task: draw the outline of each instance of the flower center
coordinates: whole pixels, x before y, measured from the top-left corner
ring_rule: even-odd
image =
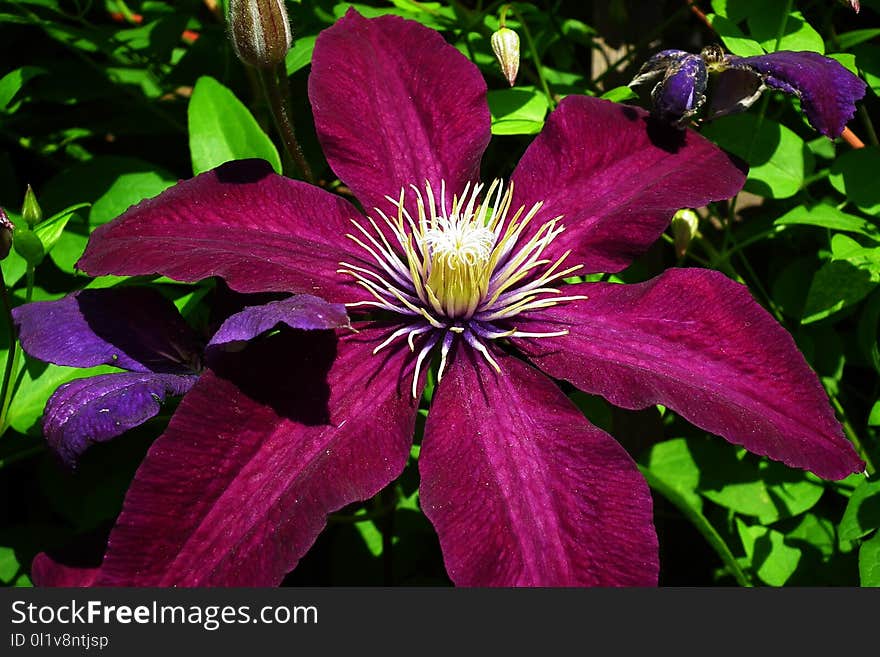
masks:
[[[375,351],[406,335],[412,351],[416,351],[415,338],[424,334],[417,360],[413,388],[415,394],[421,364],[439,343],[441,355],[439,378],[443,372],[449,350],[457,337],[468,343],[496,369],[500,369],[486,346],[489,341],[510,337],[549,337],[567,334],[567,330],[539,333],[520,331],[513,323],[516,317],[583,296],[561,296],[554,284],[582,267],[562,267],[569,251],[554,260],[543,257],[548,246],[564,229],[558,217],[545,222],[527,238],[525,231],[541,208],[542,202],[510,212],[513,188],[496,179],[480,202],[481,185],[467,186],[461,197],[456,196],[447,204],[445,183],[441,183],[439,206],[430,184],[426,183],[424,196],[419,188],[411,186],[415,196],[415,218],[405,206],[405,190],[401,190],[399,198],[386,197],[398,210],[394,220],[376,207],[384,231],[376,220],[368,216],[369,227],[352,220],[359,233],[347,235],[370,255],[361,265],[342,262],[340,272],[353,276],[375,299],[346,305],[380,308],[400,316],[403,323]]]

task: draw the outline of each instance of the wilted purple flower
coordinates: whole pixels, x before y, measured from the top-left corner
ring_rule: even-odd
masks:
[[[629,455],[612,437],[590,424],[550,377],[562,379],[629,409],[663,403],[698,425],[754,452],[837,479],[864,468],[836,422],[821,386],[786,332],[740,286],[713,270],[675,269],[642,284],[564,283],[573,274],[620,270],[658,238],[676,210],[735,195],[745,175],[724,153],[692,131],[649,131],[645,111],[579,95],[562,100],[505,185],[495,180],[483,194],[477,167],[491,134],[485,86],[479,71],[436,32],[393,16],[367,20],[353,10],[316,40],[309,89],[317,131],[329,164],[367,209],[366,217],[347,201],[314,186],[280,177],[258,161],[232,162],[167,190],[95,231],[79,266],[92,275],[160,273],[186,282],[217,275],[239,292],[273,291],[306,292],[349,305],[356,329],[274,336],[209,366],[183,401],[135,476],[98,573],[85,573],[81,581],[105,585],[275,585],[295,566],[337,508],[373,496],[401,473],[408,459],[425,371],[436,354],[442,375],[434,391],[419,458],[421,506],[438,531],[447,571],[460,585],[654,585],[658,579],[658,551],[649,490]],[[40,583],[72,582],[70,570],[55,569],[40,561]]]
[[[629,86],[652,82],[656,83],[651,92],[653,113],[662,121],[682,127],[704,107],[711,74],[716,74],[707,113],[709,119],[742,111],[750,107],[766,89],[778,90],[798,97],[809,122],[821,133],[832,138],[840,135],[855,112],[855,103],[865,95],[866,84],[835,60],[810,51],[797,52],[781,51],[760,56],[742,57],[724,53],[716,46],[706,48],[698,55],[678,50],[666,50],[655,54],[644,64]]]
[[[47,402],[42,421],[43,432],[51,448],[68,466],[74,466],[79,457],[91,444],[112,439],[155,416],[167,395],[181,396],[194,385],[202,369],[204,344],[183,320],[172,303],[154,290],[140,286],[79,291],[56,301],[35,302],[14,308],[13,313],[22,347],[31,356],[47,362],[72,367],[116,366],[125,371],[78,379],[59,386]],[[249,307],[229,317],[206,346],[209,352],[247,341],[279,323],[302,329],[329,329],[348,324],[344,308],[307,295],[299,295],[260,306]]]

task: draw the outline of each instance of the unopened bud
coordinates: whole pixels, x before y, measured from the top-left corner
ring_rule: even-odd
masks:
[[[14,236],[13,245],[15,250],[30,266],[35,267],[41,262],[45,254],[43,245],[39,237],[32,230],[25,228],[19,228],[14,231]]]
[[[849,3],[857,14],[860,10],[860,4],[859,0],[849,0]]]
[[[675,213],[672,219],[671,226],[673,234],[675,251],[678,258],[683,258],[693,237],[697,231],[699,223],[699,217],[695,211],[691,209],[682,209]]]
[[[42,220],[42,211],[38,203],[35,195],[30,185],[27,186],[22,206],[22,217],[31,229]]]
[[[8,217],[4,210],[0,207],[0,260],[5,259],[8,255],[12,246],[13,240],[13,234],[15,227]]]
[[[273,67],[283,62],[291,46],[292,35],[284,0],[231,0],[229,4],[229,31],[234,50],[241,61],[254,67],[267,68]]]
[[[520,41],[517,33],[511,29],[506,27],[502,27],[491,35],[491,45],[494,53],[498,61],[503,74],[511,86],[513,86],[518,72],[520,57]]]

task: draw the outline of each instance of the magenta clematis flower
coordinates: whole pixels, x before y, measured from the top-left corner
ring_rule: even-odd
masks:
[[[651,93],[653,113],[662,121],[682,127],[706,106],[710,74],[716,77],[706,115],[710,119],[747,110],[768,89],[780,91],[798,97],[809,123],[820,132],[831,138],[839,136],[856,112],[855,103],[865,95],[867,84],[835,60],[811,51],[780,51],[758,56],[740,57],[724,53],[718,46],[709,46],[698,55],[679,50],[662,50],[648,59],[629,86],[654,83]]]
[[[276,585],[297,564],[337,508],[374,495],[398,476],[407,462],[426,369],[435,361],[438,375],[419,457],[421,507],[438,532],[448,574],[459,585],[655,585],[659,567],[650,491],[629,455],[612,437],[590,424],[553,381],[558,378],[629,409],[664,403],[695,424],[755,452],[831,479],[864,469],[836,421],[820,384],[787,334],[750,296],[747,289],[714,271],[676,268],[642,284],[566,283],[574,275],[621,270],[658,238],[676,210],[732,196],[743,186],[745,174],[726,154],[692,131],[657,130],[642,110],[575,95],[561,101],[506,183],[478,184],[478,165],[491,133],[485,83],[476,67],[432,30],[394,16],[367,20],[353,10],[316,40],[309,89],[316,129],[328,161],[366,210],[314,186],[280,177],[259,161],[233,162],[175,186],[95,231],[78,266],[93,275],[158,273],[188,282],[219,275],[235,290],[307,293],[347,305],[353,329],[271,335],[211,365],[188,394],[136,473],[99,569],[74,573],[41,557],[34,575],[40,584],[157,585]]]

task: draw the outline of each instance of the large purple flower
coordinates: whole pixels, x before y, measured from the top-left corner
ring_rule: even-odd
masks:
[[[22,348],[29,354],[44,361],[71,367],[116,366],[123,371],[74,380],[59,387],[48,400],[42,417],[42,429],[50,447],[64,463],[73,468],[82,453],[92,444],[110,440],[154,417],[167,397],[183,395],[195,384],[202,369],[204,359],[224,350],[238,348],[251,339],[281,324],[300,330],[324,330],[349,325],[344,307],[309,295],[297,295],[262,305],[248,306],[227,318],[206,345],[185,322],[172,303],[155,290],[142,287],[120,287],[105,289],[88,289],[73,293],[59,300],[29,303],[12,310]]]
[[[855,103],[865,95],[866,84],[837,61],[814,52],[780,51],[759,56],[743,57],[723,53],[716,45],[706,48],[698,55],[679,50],[663,50],[647,60],[630,84],[635,86],[645,83],[654,83],[651,93],[653,113],[661,120],[681,127],[701,111],[706,103],[711,73],[716,76],[707,113],[709,119],[742,111],[749,107],[768,89],[781,91],[798,97],[810,124],[823,134],[832,138],[840,135],[855,112]]]
[[[436,355],[438,376],[419,457],[421,506],[438,533],[448,573],[460,585],[654,585],[658,574],[658,550],[649,489],[625,449],[586,420],[547,374],[630,409],[664,403],[694,423],[752,451],[836,479],[863,467],[838,425],[820,385],[787,333],[737,284],[714,271],[677,268],[643,284],[565,283],[572,275],[621,270],[660,236],[675,210],[729,197],[741,189],[745,174],[724,153],[692,131],[657,131],[642,110],[585,97],[564,98],[518,164],[509,183],[477,184],[479,162],[490,136],[485,84],[477,69],[435,32],[393,16],[367,20],[352,10],[317,39],[308,90],[326,159],[367,210],[316,187],[274,175],[268,166],[252,161],[232,163],[179,184],[96,231],[78,265],[92,275],[160,273],[186,282],[219,275],[235,290],[306,292],[347,304],[356,329],[272,336],[212,365],[185,397],[164,434],[153,444],[129,491],[100,569],[80,581],[106,585],[275,585],[295,566],[337,508],[374,495],[398,476],[407,462],[425,372]],[[69,571],[40,562],[40,582],[73,582]]]

